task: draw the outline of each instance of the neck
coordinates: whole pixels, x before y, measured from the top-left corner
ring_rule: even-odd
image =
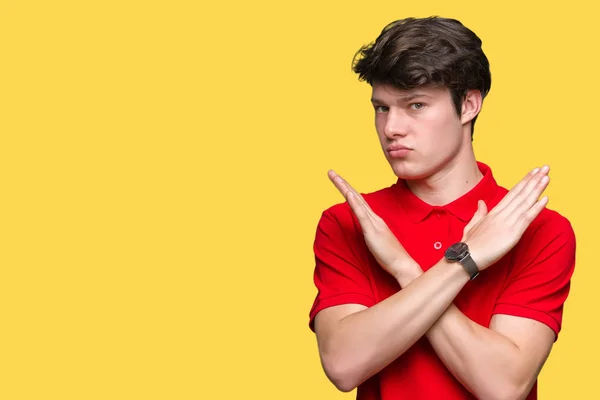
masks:
[[[473,151],[472,149],[458,156],[441,170],[426,178],[418,180],[408,180],[407,184],[410,189],[415,195],[428,204],[436,206],[442,206],[452,202],[467,193],[476,186],[483,176],[478,167]]]

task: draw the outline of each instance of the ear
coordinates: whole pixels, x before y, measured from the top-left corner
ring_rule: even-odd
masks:
[[[461,113],[461,123],[465,124],[469,122],[478,115],[481,109],[482,103],[482,96],[480,90],[469,90],[466,95],[463,101]]]

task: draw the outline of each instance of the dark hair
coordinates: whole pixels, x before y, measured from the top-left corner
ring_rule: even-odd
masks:
[[[383,30],[375,42],[364,46],[355,54],[353,61],[353,69],[361,81],[366,81],[371,85],[375,83],[390,84],[401,89],[409,89],[428,84],[447,87],[450,91],[452,100],[457,113],[461,114],[462,103],[468,90],[475,89],[480,91],[484,99],[491,87],[491,77],[488,60],[481,48],[482,41],[477,35],[457,20],[438,17],[408,18],[389,23]],[[472,136],[477,115],[472,121]]]

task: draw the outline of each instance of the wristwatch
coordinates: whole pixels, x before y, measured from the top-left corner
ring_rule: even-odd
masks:
[[[463,242],[459,242],[452,245],[447,249],[445,253],[445,257],[448,262],[458,262],[462,265],[469,275],[471,280],[472,280],[479,274],[479,270],[476,264],[472,258],[470,254],[469,249],[467,244]]]

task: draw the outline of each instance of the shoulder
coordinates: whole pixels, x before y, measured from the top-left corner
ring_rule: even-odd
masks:
[[[542,235],[543,240],[553,236],[560,236],[572,238],[574,241],[574,231],[569,219],[557,211],[547,207],[545,207],[537,217],[532,222],[525,232],[523,238],[533,239],[536,235]],[[492,203],[492,207],[496,206],[508,192],[509,190],[499,185],[495,198]]]
[[[358,226],[358,222],[348,202],[344,201],[333,205],[326,209],[322,212],[320,224],[336,223],[344,230],[349,229],[353,229]],[[373,210],[376,214],[381,208],[389,207],[394,200],[394,194],[392,190],[392,186],[375,191],[361,194],[367,203]]]
[[[573,245],[575,244],[575,233],[571,223],[568,219],[557,211],[547,208],[545,208],[531,224],[526,231],[526,233],[532,240],[535,236],[536,241],[544,241],[548,242],[552,240],[556,240],[569,243]]]
[[[518,243],[513,250],[519,260],[526,265],[532,262],[540,262],[544,258],[548,258],[549,261],[558,257],[563,257],[567,263],[574,258],[576,242],[575,233],[571,223],[568,218],[552,208],[545,207],[526,229]],[[508,192],[506,188],[499,186],[492,204],[494,208]]]
[[[561,238],[564,240],[575,241],[575,236],[573,228],[569,220],[557,211],[546,207],[541,212],[532,222],[523,235],[532,240],[541,241],[546,241],[555,238]]]
[[[531,227],[534,230],[542,229],[548,232],[566,235],[575,235],[570,221],[564,216],[557,211],[549,208],[544,208],[537,218],[532,222]]]
[[[390,186],[373,192],[365,193],[360,193],[370,207],[374,209],[387,206],[394,201],[394,194],[392,190],[393,186]],[[354,215],[347,201],[345,201],[333,205],[323,211],[323,216],[336,219],[342,221],[350,221]]]
[[[569,220],[558,212],[551,209],[545,208],[527,228],[517,246],[522,260],[527,263],[535,261],[540,262],[548,261],[559,258],[563,259],[569,265],[575,256],[576,239],[574,230]],[[561,267],[569,267],[566,264]]]

